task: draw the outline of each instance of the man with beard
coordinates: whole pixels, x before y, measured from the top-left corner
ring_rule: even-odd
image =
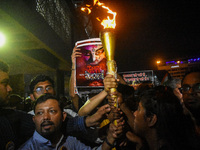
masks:
[[[83,149],[88,150],[92,149],[91,147],[87,146],[79,141],[74,137],[62,134],[61,127],[67,115],[63,110],[63,108],[62,104],[57,98],[50,94],[45,94],[41,96],[37,99],[37,100],[34,107],[35,116],[33,116],[33,120],[35,124],[36,128],[36,131],[35,131],[33,136],[25,143],[23,145],[20,149],[21,150],[28,150],[26,149],[32,150],[49,149],[47,150],[62,149],[74,149],[78,150]],[[122,129],[123,123],[120,118],[118,123],[116,127],[112,122],[110,125],[106,139],[104,143],[95,149],[100,150],[100,149],[104,150],[108,150],[111,149],[118,135],[122,133]]]
[[[5,63],[1,62],[0,63],[0,92],[1,90],[0,95],[0,106],[7,106],[8,102],[8,98],[12,90],[12,89],[9,84],[9,80],[8,71],[9,70],[7,65]]]
[[[200,136],[200,71],[197,72],[194,72],[188,73],[185,77],[182,82],[182,86],[183,100],[186,107],[192,114],[195,119],[197,127],[197,129]]]

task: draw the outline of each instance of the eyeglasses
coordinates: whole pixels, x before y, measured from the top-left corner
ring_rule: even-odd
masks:
[[[44,94],[45,90],[48,92],[52,91],[53,89],[53,87],[52,86],[48,86],[44,89],[43,87],[37,87],[34,92],[36,92],[38,94]]]
[[[181,89],[183,93],[186,92],[184,93],[188,92],[192,87],[193,92],[198,92],[196,93],[200,92],[200,83],[198,83],[196,84],[191,87],[191,86],[187,84],[183,85]]]

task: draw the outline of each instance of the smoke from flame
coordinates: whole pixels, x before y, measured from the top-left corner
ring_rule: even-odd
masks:
[[[108,15],[109,14],[112,14],[113,16],[111,19],[110,16],[107,16],[107,19],[104,19],[102,20],[98,17],[95,18],[102,23],[100,24],[105,28],[103,29],[108,28],[115,28],[116,26],[116,14],[118,13],[114,12],[104,5],[105,4],[98,1],[100,0],[94,0],[93,2],[93,6],[89,5],[85,5],[87,6],[81,8],[81,10],[87,13],[87,14],[91,14],[92,12],[92,8],[95,6],[99,6],[106,10],[107,10]]]

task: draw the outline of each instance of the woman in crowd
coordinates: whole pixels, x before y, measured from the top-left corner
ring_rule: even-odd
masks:
[[[184,114],[182,105],[180,104],[180,100],[175,96],[171,88],[162,86],[159,86],[148,90],[141,96],[138,108],[134,113],[134,125],[132,126],[133,132],[129,134],[129,139],[137,143],[135,140],[136,135],[140,137],[144,140],[142,141],[147,143],[147,148],[151,150],[195,150],[199,149],[199,145],[198,145],[195,133],[195,128],[194,123],[190,116]],[[142,149],[142,142],[140,142],[138,148]]]

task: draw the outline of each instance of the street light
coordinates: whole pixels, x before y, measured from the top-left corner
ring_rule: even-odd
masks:
[[[0,32],[0,47],[1,47],[5,44],[6,40],[5,35],[4,34]]]
[[[156,62],[157,64],[158,65],[162,62],[159,60]]]

